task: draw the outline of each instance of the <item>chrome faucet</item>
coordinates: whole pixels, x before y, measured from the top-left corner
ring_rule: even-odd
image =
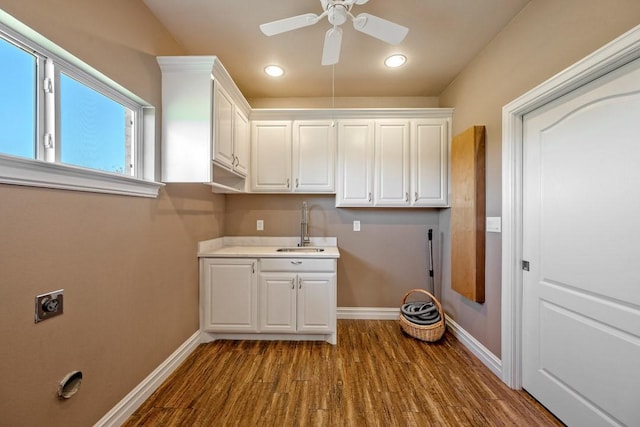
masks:
[[[307,202],[303,201],[301,213],[301,224],[300,237],[300,241],[298,245],[300,247],[308,246],[310,244],[310,240],[308,232],[308,209]]]

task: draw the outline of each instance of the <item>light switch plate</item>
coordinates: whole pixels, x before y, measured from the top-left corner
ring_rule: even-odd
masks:
[[[501,217],[487,217],[486,220],[486,231],[489,232],[500,233],[501,231]]]
[[[257,220],[256,225],[256,230],[259,231],[263,231],[264,229],[264,221],[262,220]]]
[[[354,220],[353,223],[353,231],[360,231],[360,221],[358,220]]]

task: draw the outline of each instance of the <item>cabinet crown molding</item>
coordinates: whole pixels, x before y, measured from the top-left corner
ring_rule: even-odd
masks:
[[[285,120],[326,119],[330,120],[359,119],[409,118],[452,118],[454,108],[393,108],[389,109],[383,108],[341,109],[304,109],[252,109],[250,115],[250,120]]]

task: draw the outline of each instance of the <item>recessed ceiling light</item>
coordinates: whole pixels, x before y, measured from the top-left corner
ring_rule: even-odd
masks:
[[[283,75],[284,74],[284,70],[280,67],[276,65],[270,65],[264,68],[264,70],[267,75],[274,77],[279,77]]]
[[[394,68],[402,66],[406,61],[407,59],[404,55],[398,54],[390,56],[389,57],[385,59],[385,64],[387,67]]]

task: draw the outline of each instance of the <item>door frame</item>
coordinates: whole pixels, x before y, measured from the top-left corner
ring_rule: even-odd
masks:
[[[522,158],[523,138],[522,129],[524,115],[640,57],[640,25],[639,25],[533,89],[504,106],[502,112],[502,271],[501,328],[502,380],[512,389],[522,389],[522,352],[523,278],[521,266],[523,247],[523,196],[522,192],[523,170]]]

